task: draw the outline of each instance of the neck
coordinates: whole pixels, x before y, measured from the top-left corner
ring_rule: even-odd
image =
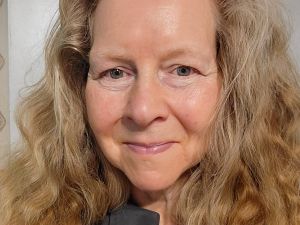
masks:
[[[144,192],[138,189],[134,188],[133,187],[132,193],[132,197],[137,204],[141,207],[149,210],[154,211],[160,214],[160,225],[173,225],[172,220],[172,214],[171,214],[174,201],[172,196],[168,193],[159,191],[151,192]]]
[[[164,190],[146,191],[141,190],[136,187],[132,187],[132,190],[131,195],[136,204],[141,207],[149,210],[154,211],[160,214],[160,221],[159,225],[174,225],[176,224],[173,219],[174,209],[174,205],[176,204],[179,194],[179,192],[184,183],[185,178],[180,181],[177,181],[176,184]]]

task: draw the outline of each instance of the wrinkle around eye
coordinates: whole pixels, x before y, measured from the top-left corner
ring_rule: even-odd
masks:
[[[90,77],[96,80],[105,78],[106,79],[112,79],[116,80],[130,77],[134,77],[135,75],[131,70],[120,66],[121,67],[117,66],[116,67],[112,67],[105,69],[107,68],[98,69],[96,73],[95,70],[90,70],[89,73]],[[110,77],[113,70],[118,70],[122,72],[122,73],[124,75],[117,79],[112,77]]]
[[[104,70],[101,71],[103,72],[98,72],[93,77],[93,74],[89,73],[89,77],[95,81],[103,88],[108,90],[115,91],[123,90],[130,86],[134,82],[135,78],[135,74],[130,71],[131,70],[121,68],[119,67],[114,67]],[[111,72],[116,69],[122,71],[122,75],[118,78],[119,77],[114,78],[112,73]]]

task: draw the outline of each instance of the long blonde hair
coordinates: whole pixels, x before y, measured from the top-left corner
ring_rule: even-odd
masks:
[[[174,213],[175,222],[182,225],[263,225],[267,224],[290,225],[300,225],[300,198],[299,194],[300,172],[300,91],[298,74],[288,52],[288,37],[286,25],[282,16],[280,3],[275,0],[216,0],[218,12],[217,43],[218,51],[217,58],[219,69],[223,79],[222,96],[215,121],[212,126],[207,155],[192,172],[181,192]],[[54,225],[90,225],[102,219],[108,211],[126,202],[130,194],[128,181],[121,172],[110,165],[101,154],[87,122],[84,98],[84,91],[89,63],[88,57],[92,42],[91,35],[93,16],[98,0],[61,0],[59,9],[60,16],[50,35],[45,51],[46,71],[41,81],[31,88],[19,108],[17,122],[22,135],[22,145],[19,152],[0,176],[0,225]]]

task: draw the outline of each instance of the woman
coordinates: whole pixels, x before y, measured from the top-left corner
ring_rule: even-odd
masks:
[[[300,90],[296,71],[289,56],[286,31],[278,3],[270,0],[246,0],[242,1],[226,0],[213,1],[207,0],[150,1],[132,0],[72,1],[60,0],[60,17],[50,37],[46,50],[46,74],[24,100],[19,111],[18,123],[23,137],[22,150],[1,175],[0,204],[1,225],[42,224],[104,224],[117,225],[122,224],[185,225],[208,224],[252,225],[264,224],[295,225],[300,223],[299,175],[300,169],[299,150]]]

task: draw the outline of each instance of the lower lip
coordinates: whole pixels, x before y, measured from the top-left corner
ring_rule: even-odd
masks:
[[[136,153],[141,154],[147,155],[147,154],[151,155],[152,154],[156,154],[164,152],[168,150],[174,143],[173,142],[169,142],[167,143],[161,144],[148,147],[143,146],[139,145],[131,144],[126,144],[130,150]]]

